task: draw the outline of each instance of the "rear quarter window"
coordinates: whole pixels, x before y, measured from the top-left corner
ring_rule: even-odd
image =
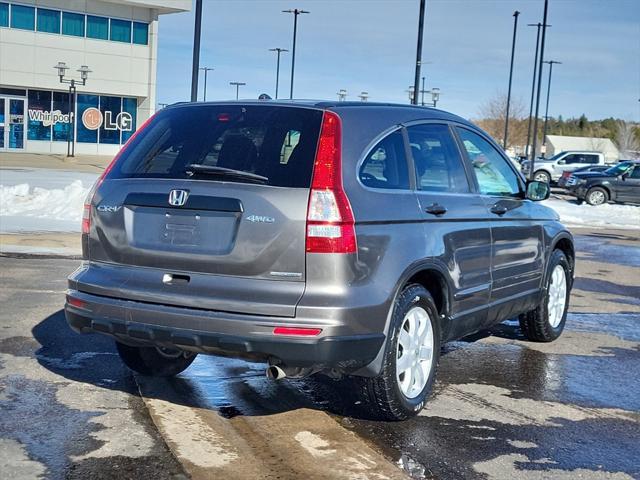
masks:
[[[322,110],[289,107],[221,105],[209,106],[169,107],[159,112],[157,116],[125,149],[108,178],[160,178],[218,180],[222,178],[200,172],[195,174],[187,168],[193,164],[237,170],[262,176],[268,179],[265,184],[278,187],[309,188],[322,117]],[[224,181],[244,182],[242,177],[223,177]]]

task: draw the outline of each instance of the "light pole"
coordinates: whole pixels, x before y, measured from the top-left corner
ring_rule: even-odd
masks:
[[[424,102],[424,98],[422,100],[421,102],[422,106],[427,106],[436,108],[437,107],[437,103],[439,100],[440,93],[440,89],[438,87],[434,87],[430,90],[425,90],[420,92],[423,93],[423,98],[425,92],[431,95],[432,103]]]
[[[294,16],[293,42],[292,49],[291,77],[290,86],[290,99],[294,98],[293,97],[294,78],[295,62],[296,48],[297,28],[297,19],[298,15],[303,14],[308,14],[311,12],[299,9],[298,9],[288,10],[283,10],[282,13],[292,13]]]
[[[277,52],[277,58],[276,79],[275,98],[278,99],[279,78],[280,62],[280,57],[282,52],[288,52],[289,50],[282,48],[276,47],[278,48],[272,48],[268,50]]]
[[[362,102],[366,102],[367,101],[369,97],[369,93],[365,91],[362,91],[360,95],[358,95],[358,96]]]
[[[534,180],[535,170],[535,163],[537,136],[537,132],[539,109],[541,89],[542,73],[542,68],[544,60],[544,53],[546,34],[548,10],[548,0],[545,0],[544,6],[542,28],[542,33],[540,49],[540,56],[538,64],[538,71],[536,101],[535,113],[533,127],[532,156],[530,166],[530,179]]]
[[[236,87],[236,100],[240,99],[239,98],[239,87],[242,86],[246,85],[246,83],[242,82],[229,82],[230,84],[231,85]]]
[[[191,102],[197,102],[198,83],[199,63],[200,48],[202,9],[202,0],[196,0],[195,9],[194,38],[193,48],[192,69],[191,94]]]
[[[347,96],[347,90],[345,89],[341,89],[337,92],[338,98],[338,100],[341,102],[345,101]]]
[[[536,45],[534,59],[534,64],[532,84],[531,93],[529,114],[528,119],[528,123],[527,138],[525,150],[525,155],[528,159],[531,136],[532,120],[533,111],[533,107],[535,95],[536,77],[538,62],[538,55],[540,40],[540,31],[542,24],[538,23],[536,24],[528,24],[528,26],[537,26]]]
[[[418,96],[417,94],[420,88],[420,76],[421,66],[422,50],[424,26],[425,6],[426,0],[420,0],[418,31],[416,54],[416,61],[414,83],[413,90],[415,93],[413,96],[411,103],[418,105]]]
[[[208,71],[210,71],[214,70],[214,68],[206,67],[199,67],[199,71],[200,70],[204,71],[204,84],[203,101],[206,101],[207,81],[207,75]]]
[[[514,22],[512,44],[510,64],[510,68],[507,99],[506,110],[505,128],[504,133],[503,147],[506,151],[508,139],[508,130],[509,122],[510,104],[512,84],[513,69],[516,39],[518,19],[520,12],[516,10],[513,15],[514,17]]]
[[[75,115],[76,93],[76,80],[72,78],[70,79],[64,78],[67,70],[69,69],[65,62],[59,62],[53,67],[57,70],[60,83],[69,84],[68,109],[69,121],[67,131],[67,157],[74,157],[75,151]],[[92,71],[85,65],[83,65],[76,71],[80,73],[80,80],[82,86],[86,85],[88,74]]]
[[[549,72],[548,83],[546,103],[545,116],[545,120],[543,130],[543,145],[547,146],[546,145],[546,137],[548,121],[548,114],[549,106],[550,90],[552,74],[553,66],[555,64],[561,64],[563,63],[558,61],[552,60],[543,62],[549,64]]]

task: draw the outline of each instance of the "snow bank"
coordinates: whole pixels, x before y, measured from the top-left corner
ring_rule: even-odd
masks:
[[[559,215],[562,222],[567,226],[582,227],[623,229],[640,230],[640,206],[633,205],[611,204],[592,206],[586,203],[579,205],[574,201],[567,201],[553,198],[543,202],[543,204],[555,210]]]
[[[80,231],[83,203],[96,176],[92,174],[81,174],[73,172],[32,169],[23,169],[19,170],[0,170],[0,232],[4,233],[41,231],[72,232]]]

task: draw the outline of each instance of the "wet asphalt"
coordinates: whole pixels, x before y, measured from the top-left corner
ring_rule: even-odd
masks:
[[[579,231],[576,237],[579,264],[567,328],[561,339],[550,344],[527,343],[513,320],[471,337],[443,346],[436,386],[426,409],[415,419],[397,423],[380,422],[371,418],[358,393],[349,382],[318,378],[273,382],[264,378],[264,365],[201,355],[185,373],[173,379],[134,378],[119,362],[110,341],[98,336],[78,336],[67,328],[60,310],[65,275],[76,267],[77,260],[0,257],[2,305],[0,331],[0,471],[26,472],[25,479],[41,474],[49,478],[112,477],[116,473],[125,478],[181,478],[188,473],[197,478],[223,478],[218,463],[200,465],[200,469],[182,469],[197,459],[198,449],[189,451],[191,438],[174,433],[208,428],[216,431],[213,453],[232,465],[248,447],[260,445],[251,460],[256,470],[248,478],[301,478],[302,469],[285,458],[300,444],[326,464],[344,442],[341,430],[355,432],[364,445],[382,453],[400,471],[413,478],[527,479],[550,478],[640,478],[640,244],[636,232]],[[347,478],[377,478],[378,467],[362,470],[356,465]],[[269,450],[269,445],[287,434],[295,438],[288,447]],[[196,412],[185,428],[175,428],[180,414]],[[313,435],[312,449],[300,438],[301,433]],[[175,414],[158,415],[158,407],[176,409]],[[308,478],[335,478],[328,473]]]

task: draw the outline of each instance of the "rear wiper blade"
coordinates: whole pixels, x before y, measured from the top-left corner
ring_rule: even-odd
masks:
[[[197,164],[190,164],[185,168],[185,173],[192,175],[195,173],[199,173],[213,175],[236,177],[257,181],[263,183],[267,183],[269,179],[264,176],[244,171],[222,167],[209,165]]]

